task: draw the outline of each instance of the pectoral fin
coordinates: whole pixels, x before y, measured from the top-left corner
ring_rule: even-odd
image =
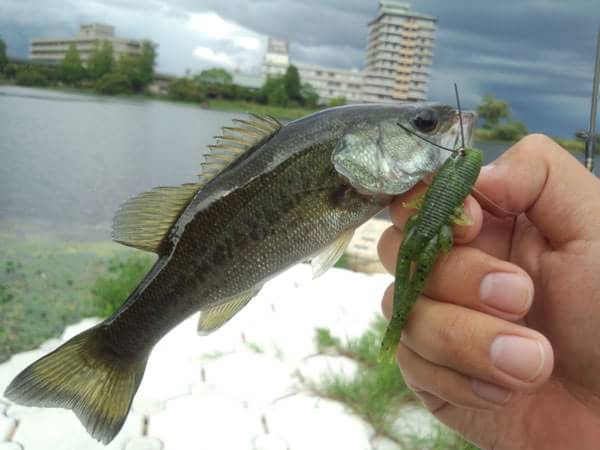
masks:
[[[313,279],[314,279],[323,274],[337,262],[349,244],[355,231],[351,229],[344,232],[333,242],[326,247],[317,255],[311,259],[311,263],[313,271]]]
[[[263,286],[259,286],[250,289],[237,296],[232,298],[225,302],[214,306],[209,307],[201,311],[197,329],[198,334],[203,335],[209,334],[220,327],[229,320],[245,306],[260,290]]]

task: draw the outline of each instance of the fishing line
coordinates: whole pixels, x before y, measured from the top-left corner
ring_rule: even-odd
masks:
[[[494,207],[498,210],[505,214],[517,217],[520,214],[515,212],[507,210],[495,202],[482,192],[473,185],[472,189],[476,194]],[[460,103],[459,93],[456,81],[454,87],[458,111],[459,115],[460,133],[461,133],[462,148],[463,152],[466,147],[465,142],[464,132],[462,111]]]
[[[452,149],[448,148],[429,140],[412,130],[398,122],[397,125],[402,129],[408,133],[421,139],[431,145],[438,148],[448,151],[452,153],[457,153],[457,150]]]
[[[454,83],[455,92],[459,117],[461,140],[462,145],[460,149],[451,149],[431,141],[423,136],[398,122],[397,125],[402,129],[411,135],[415,136],[433,146],[455,154],[463,154],[466,147],[464,134],[464,130],[462,112],[457,84],[458,83]],[[473,186],[472,190],[477,194],[478,200],[482,199],[498,211],[509,216],[517,217],[520,213],[509,210],[501,206],[481,191],[474,186]]]

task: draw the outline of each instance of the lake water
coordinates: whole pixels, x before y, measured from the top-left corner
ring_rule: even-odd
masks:
[[[135,194],[160,185],[175,185],[194,180],[199,171],[203,153],[221,127],[240,114],[211,111],[197,107],[150,100],[127,100],[0,85],[0,228],[11,233],[46,232],[62,239],[110,239],[110,228],[113,215],[123,201]],[[505,144],[485,143],[479,144],[486,152],[486,158],[491,161],[507,148]]]

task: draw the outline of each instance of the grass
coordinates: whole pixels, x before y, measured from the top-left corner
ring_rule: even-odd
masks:
[[[404,408],[408,406],[420,407],[417,399],[404,381],[395,363],[379,362],[377,357],[381,340],[387,323],[381,318],[374,320],[370,328],[359,337],[343,340],[331,334],[328,329],[316,329],[315,343],[320,354],[335,355],[355,361],[359,367],[352,376],[339,372],[323,373],[318,381],[301,379],[304,386],[315,395],[342,403],[355,414],[364,419],[374,429],[374,436],[389,440],[402,449],[457,450],[477,450],[477,448],[440,424],[436,424],[431,435],[424,437],[414,433],[398,432],[398,421]]]
[[[2,233],[0,239],[0,362],[9,358],[12,354],[37,347],[47,339],[59,336],[67,325],[74,323],[85,317],[105,316],[125,299],[129,290],[146,271],[151,258],[136,251],[122,250],[115,244],[109,242],[65,243],[55,243],[40,237],[21,239]]]
[[[265,114],[284,120],[291,120],[306,116],[317,111],[322,108],[307,108],[296,106],[291,107],[276,106],[238,100],[216,99],[208,99],[206,103],[208,109],[219,111],[248,113]],[[196,102],[189,102],[173,100],[165,96],[148,93],[129,93],[115,96],[103,96],[117,98],[155,100],[172,103],[187,104],[199,107],[201,106]],[[92,88],[85,87],[63,86],[50,85],[40,89],[52,90],[66,93],[99,96]]]
[[[100,316],[105,317],[110,316],[123,302],[149,270],[153,262],[153,258],[148,255],[142,254],[129,254],[129,255],[113,257],[108,261],[107,273],[98,277],[91,290],[96,299],[98,311]]]
[[[572,139],[567,139],[556,137],[551,137],[552,139],[564,148],[571,152],[578,153],[582,153],[585,149],[585,144],[583,141]],[[494,131],[481,128],[475,130],[475,139],[482,141],[490,141],[503,142],[512,144],[516,141],[506,141],[498,140],[494,135]]]
[[[290,120],[302,117],[317,111],[318,109],[305,108],[301,107],[285,107],[259,104],[259,103],[232,100],[212,99],[207,101],[209,109],[232,112],[238,112],[262,114],[270,115],[277,118]]]

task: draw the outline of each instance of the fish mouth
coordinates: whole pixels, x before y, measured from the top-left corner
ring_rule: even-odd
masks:
[[[441,139],[441,145],[450,149],[457,149],[463,147],[469,148],[472,146],[474,134],[474,129],[478,119],[477,114],[473,111],[465,111],[459,116],[458,111],[456,114],[453,122],[449,129]],[[463,146],[461,131],[461,121],[464,134],[464,144]]]

